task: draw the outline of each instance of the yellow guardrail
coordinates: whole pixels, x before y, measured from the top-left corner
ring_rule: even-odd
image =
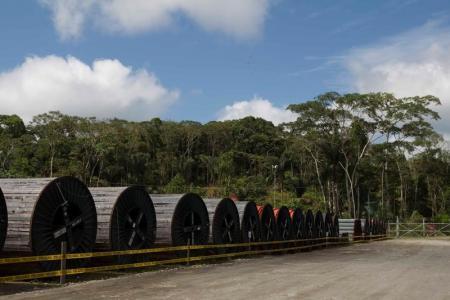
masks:
[[[80,274],[138,268],[158,266],[171,264],[197,262],[207,260],[264,254],[315,248],[325,246],[331,246],[383,240],[388,238],[379,234],[378,236],[371,236],[371,239],[364,239],[364,237],[354,237],[354,241],[332,241],[342,239],[341,237],[328,237],[312,239],[247,243],[212,245],[199,245],[155,248],[138,250],[116,251],[89,253],[79,253],[38,256],[0,259],[0,265],[33,262],[52,261],[66,259],[82,259],[98,257],[129,255],[170,252],[179,251],[188,251],[204,249],[231,248],[246,247],[246,251],[220,254],[187,257],[164,260],[151,261],[135,263],[93,267],[78,268],[35,273],[0,277],[0,283],[4,282],[19,281]],[[326,242],[299,246],[270,249],[251,250],[251,246],[258,246],[297,243],[324,241]]]
[[[107,251],[103,252],[83,253],[74,253],[66,254],[66,259],[70,260],[75,259],[84,259],[100,257],[115,256],[132,255],[156,253],[195,250],[206,249],[229,248],[245,247],[258,246],[271,245],[292,243],[317,241],[327,239],[339,239],[336,237],[330,237],[326,238],[307,239],[297,240],[278,241],[260,242],[241,243],[229,244],[217,244],[203,245],[177,246],[154,248],[134,250]],[[9,258],[0,259],[0,265],[18,263],[49,261],[62,260],[62,254],[53,254],[55,255],[31,256],[27,257]]]

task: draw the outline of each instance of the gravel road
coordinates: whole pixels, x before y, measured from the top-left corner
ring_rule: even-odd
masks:
[[[347,299],[450,299],[450,240],[391,240],[309,252],[236,260],[226,263],[144,273],[106,280],[75,284],[63,287],[7,296],[7,300],[20,299],[83,299],[228,299]]]

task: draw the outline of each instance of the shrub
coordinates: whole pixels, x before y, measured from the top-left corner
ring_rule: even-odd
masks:
[[[450,223],[450,216],[446,213],[442,213],[437,215],[434,217],[434,222],[439,223]]]
[[[231,184],[228,193],[236,193],[240,200],[254,201],[259,202],[267,195],[266,181],[265,181],[264,177],[260,176],[251,176],[247,177],[239,177],[235,182]]]
[[[409,223],[420,223],[422,222],[424,217],[416,210],[414,210],[411,214],[407,221]]]
[[[185,193],[188,189],[187,183],[186,182],[184,178],[179,174],[177,174],[177,175],[173,177],[169,183],[163,188],[164,193]]]

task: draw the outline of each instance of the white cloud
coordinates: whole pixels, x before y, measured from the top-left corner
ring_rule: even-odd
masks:
[[[441,98],[442,106],[434,108],[440,113],[442,120],[434,124],[441,133],[450,134],[450,121],[447,117],[450,112],[450,29],[442,27],[438,22],[430,22],[421,27],[393,37],[381,42],[382,44],[355,49],[349,53],[344,61],[345,67],[350,73],[351,79],[350,86],[360,92],[376,92],[380,91],[391,92],[400,97],[413,96],[433,95]]]
[[[64,113],[85,116],[96,116],[102,118],[120,117],[136,120],[142,120],[157,116],[165,111],[178,97],[178,92],[165,89],[154,75],[144,70],[134,71],[131,67],[125,66],[118,60],[103,59],[94,61],[92,67],[73,57],[64,58],[56,56],[49,56],[45,57],[29,57],[20,65],[12,70],[0,73],[0,114],[18,114],[28,122],[34,115],[54,110],[58,110]]]
[[[83,0],[39,0],[52,11],[55,27],[62,38],[79,37],[84,26],[88,20],[106,31],[119,32],[130,34],[161,29],[175,23],[177,15],[181,14],[192,20],[207,31],[219,31],[238,38],[251,38],[257,36],[263,27],[269,6],[269,0]]]
[[[89,12],[93,6],[95,0],[40,0],[40,2],[49,7],[52,12],[53,21],[58,32],[61,38],[66,39],[79,37],[81,33],[83,27],[87,16]]]
[[[252,100],[236,102],[231,105],[228,105],[223,109],[219,112],[219,120],[229,120],[240,119],[249,116],[259,117],[267,120],[272,122],[276,125],[285,122],[291,122],[297,119],[296,114],[282,107],[276,107],[268,100],[263,99],[255,96]]]

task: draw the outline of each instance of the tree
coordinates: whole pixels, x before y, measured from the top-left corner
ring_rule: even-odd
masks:
[[[326,93],[313,100],[299,104],[291,105],[287,108],[299,115],[298,119],[294,122],[286,125],[289,130],[304,141],[304,146],[315,163],[318,183],[325,199],[326,195],[319,166],[319,156],[325,157],[327,164],[331,165],[334,170],[331,176],[334,185],[338,180],[335,166],[339,166],[344,175],[345,187],[349,211],[355,216],[359,216],[360,193],[358,169],[371,147],[381,148],[384,154],[381,182],[381,190],[382,206],[384,206],[385,188],[387,184],[387,175],[386,170],[389,156],[393,157],[405,151],[411,152],[428,143],[430,138],[437,135],[427,120],[440,118],[429,106],[440,103],[434,96],[398,98],[386,93],[352,94],[340,95],[336,93]],[[401,184],[401,193],[403,193],[403,179],[401,171],[398,167]],[[389,205],[391,201],[387,201],[389,211]]]

